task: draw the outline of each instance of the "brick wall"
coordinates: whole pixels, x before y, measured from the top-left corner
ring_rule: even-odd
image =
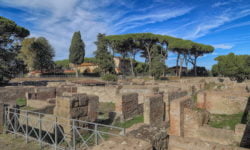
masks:
[[[144,106],[144,123],[154,126],[161,126],[163,124],[164,118],[164,109],[163,96],[161,94],[158,94],[149,96],[145,99]]]
[[[170,129],[169,134],[172,135],[179,136],[183,136],[184,134],[184,108],[189,102],[187,101],[191,101],[191,98],[189,96],[185,96],[178,99],[171,101],[170,106]]]
[[[136,93],[126,93],[128,94],[123,94],[119,100],[117,101],[116,106],[116,112],[120,113],[122,118],[120,119],[124,120],[128,120],[140,114],[142,110],[142,106],[138,104],[138,94]]]
[[[34,91],[34,87],[8,87],[4,88],[0,88],[0,102],[2,102],[8,104],[16,104],[16,100],[20,98],[25,98],[25,94],[26,92],[30,92]]]

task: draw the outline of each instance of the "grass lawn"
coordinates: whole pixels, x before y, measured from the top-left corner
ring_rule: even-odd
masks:
[[[209,122],[208,123],[211,127],[220,128],[226,128],[232,130],[234,130],[236,125],[236,124],[241,123],[241,118],[242,120],[243,113],[237,113],[239,114],[225,115],[219,115],[211,114],[211,118]]]
[[[20,98],[16,100],[16,104],[20,106],[21,107],[26,106],[27,102],[26,103],[26,99],[22,98]]]
[[[130,120],[126,121],[122,123],[118,122],[119,123],[115,123],[115,127],[116,126],[124,128],[128,128],[135,124],[144,122],[144,120],[143,115],[139,115],[141,116],[137,116]]]

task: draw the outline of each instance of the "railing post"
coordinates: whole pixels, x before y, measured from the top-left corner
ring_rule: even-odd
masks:
[[[4,107],[4,128],[3,133],[5,133],[6,135],[8,128],[7,130],[8,126],[8,122],[7,117],[8,111],[7,107],[8,106]]]
[[[14,115],[13,113],[14,121],[14,136],[16,139],[17,136],[17,132],[16,134],[17,130],[16,132],[17,128],[17,121],[16,116],[17,118],[17,112],[15,107],[14,110]]]
[[[41,148],[42,146],[42,124],[41,115],[39,112],[39,142]]]
[[[54,141],[55,143],[54,142],[55,150],[57,150],[57,141],[58,137],[57,132],[57,117],[55,117],[56,121],[55,119],[55,128],[54,126],[55,130],[55,139]]]
[[[72,145],[73,143],[73,150],[76,150],[76,141],[75,128],[75,120],[73,119],[72,127],[73,141]]]
[[[26,143],[28,143],[28,112],[26,110],[26,134],[25,132]]]
[[[94,128],[95,140],[95,144],[98,145],[98,136],[97,125],[96,123]]]
[[[125,133],[125,128],[123,128],[122,130],[122,134],[124,137]]]

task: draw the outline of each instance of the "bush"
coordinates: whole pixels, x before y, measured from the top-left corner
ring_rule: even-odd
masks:
[[[16,104],[20,106],[21,107],[26,106],[27,102],[26,99],[22,98],[18,98],[16,101]]]
[[[106,81],[117,81],[117,79],[118,79],[116,75],[112,74],[106,74],[101,77],[101,78]]]
[[[134,125],[134,124],[143,123],[144,121],[144,117],[141,115],[137,116],[136,116],[130,120],[123,122],[124,123],[119,122],[115,123],[115,127],[116,126],[124,128],[128,128]]]

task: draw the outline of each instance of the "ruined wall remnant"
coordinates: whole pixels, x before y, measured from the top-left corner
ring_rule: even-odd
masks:
[[[188,104],[190,103],[191,99],[189,96],[185,96],[178,99],[176,99],[170,102],[170,127],[169,134],[171,135],[180,136],[184,136],[184,107]]]
[[[116,103],[116,102],[120,97],[119,92],[119,88],[120,90],[119,86],[113,85],[109,85],[111,86],[81,86],[77,87],[77,93],[85,93],[91,95],[97,95],[99,97],[99,101],[102,102],[111,102]]]
[[[236,94],[233,93],[229,91],[205,91],[203,92],[199,92],[197,95],[197,106],[198,108],[205,109],[211,113],[216,114],[236,114],[245,111],[246,107],[248,103],[248,98],[250,95]]]
[[[149,94],[155,94],[159,92],[159,87],[157,86],[138,85],[124,85],[119,91],[120,94],[133,93],[137,93],[138,95],[138,100],[139,104],[143,104],[144,102],[144,101]]]
[[[72,93],[76,93],[77,91],[77,87],[57,87],[59,88],[51,87],[37,87],[39,88],[34,88],[34,92],[26,92],[27,107],[28,106],[35,108],[44,108],[48,106],[55,105],[55,100],[57,96],[62,96],[64,92]]]
[[[169,137],[165,129],[164,128],[160,128],[153,126],[147,125],[143,125],[138,128],[133,130],[126,134],[129,136],[135,137],[135,138],[144,140],[145,141],[149,141],[151,143],[152,147],[151,149],[156,150],[167,150],[168,146],[168,143]]]
[[[73,94],[70,96],[65,96],[57,97],[56,100],[56,106],[54,110],[54,115],[58,116],[80,120],[89,121],[93,121],[97,119],[98,107],[98,97],[93,95],[90,96],[86,94]]]
[[[169,101],[174,101],[172,100],[178,99],[187,95],[188,95],[188,92],[186,91],[179,90],[177,91],[170,92],[169,91],[168,96]]]
[[[2,102],[6,104],[15,104],[17,99],[21,98],[25,99],[25,93],[28,92],[32,92],[34,91],[34,87],[7,87],[3,88],[0,88],[0,102]]]
[[[161,126],[163,124],[164,118],[164,114],[165,114],[164,109],[163,96],[161,94],[158,94],[149,96],[145,99],[144,106],[144,123],[147,124],[154,126]]]
[[[209,115],[211,114],[205,110],[198,110],[190,108],[184,108],[184,126],[183,124],[184,130],[184,136],[187,137],[194,137],[196,134],[198,129],[205,124],[207,124],[209,120]]]
[[[125,120],[127,120],[132,118],[140,114],[141,114],[142,110],[141,111],[142,107],[141,109],[142,106],[138,104],[138,94],[136,93],[126,93],[128,94],[123,94],[119,100],[117,101],[116,106],[116,112],[120,113],[122,118],[120,119]]]

